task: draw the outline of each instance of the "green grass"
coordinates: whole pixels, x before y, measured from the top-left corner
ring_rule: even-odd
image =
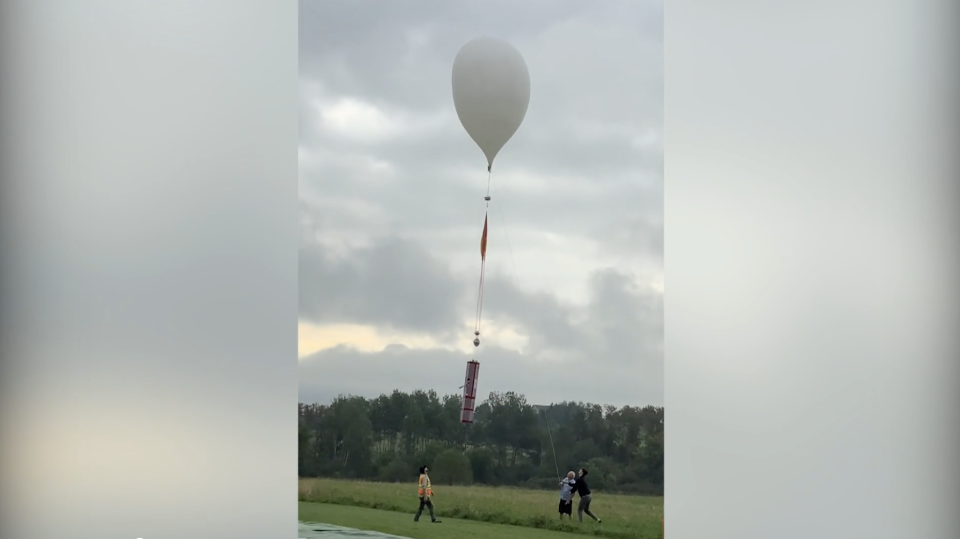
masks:
[[[595,493],[591,509],[604,521],[600,525],[586,517],[582,525],[576,522],[576,514],[573,523],[559,521],[556,508],[558,499],[556,492],[487,486],[453,487],[434,485],[434,500],[438,517],[445,521],[438,526],[444,526],[453,519],[468,521],[457,525],[490,524],[509,525],[495,533],[511,533],[503,530],[522,528],[523,537],[531,537],[531,528],[555,533],[543,537],[562,537],[570,534],[600,536],[616,539],[660,539],[663,498]],[[299,498],[301,502],[314,502],[300,505],[301,519],[417,537],[407,531],[401,532],[310,517],[303,512],[315,507],[344,506],[382,510],[400,525],[405,523],[413,526],[412,515],[417,509],[416,483],[400,484],[361,482],[321,479],[300,479]],[[458,533],[446,532],[448,537],[461,535],[458,529]],[[418,525],[431,525],[423,518]],[[324,511],[336,513],[340,509],[332,508]]]
[[[423,517],[420,522],[414,523],[410,512],[405,513],[339,505],[299,502],[299,519],[304,522],[318,522],[359,529],[376,531],[413,539],[449,539],[453,537],[460,539],[576,539],[581,535],[545,530],[535,530],[521,527],[465,520],[440,518],[441,522],[433,525],[427,516]]]

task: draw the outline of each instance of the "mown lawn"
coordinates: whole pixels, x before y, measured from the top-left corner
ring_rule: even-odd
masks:
[[[306,502],[300,502],[299,514],[301,522],[318,522],[365,530],[370,530],[415,539],[576,539],[582,535],[546,530],[540,530],[514,526],[466,520],[442,518],[440,523],[432,525],[427,517],[416,523],[412,522],[412,514],[365,508]]]
[[[660,539],[664,498],[594,493],[592,509],[603,521],[600,525],[586,517],[582,525],[577,523],[574,505],[574,523],[559,521],[556,507],[558,499],[557,492],[481,486],[453,487],[434,485],[434,500],[438,516],[445,521],[455,519],[477,523],[508,525],[505,529],[526,528],[524,537],[533,537],[529,528],[623,539]],[[301,520],[309,520],[307,513],[315,511],[336,516],[336,505],[383,510],[383,515],[361,513],[383,525],[393,522],[409,531],[393,531],[315,518],[314,521],[379,531],[410,537],[433,537],[433,535],[409,535],[411,531],[419,533],[434,533],[407,526],[413,526],[412,517],[418,506],[415,483],[407,484],[360,482],[325,479],[300,479],[299,495],[300,503]],[[485,535],[463,536],[458,530],[454,536],[447,530],[445,537],[485,537]],[[430,526],[428,517],[415,526]],[[353,513],[343,512],[344,518],[352,518]],[[476,533],[487,533],[478,527]],[[511,532],[500,530],[504,535]]]

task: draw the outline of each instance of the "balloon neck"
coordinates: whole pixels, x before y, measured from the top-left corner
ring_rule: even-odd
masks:
[[[491,172],[492,165],[488,165],[488,172]]]

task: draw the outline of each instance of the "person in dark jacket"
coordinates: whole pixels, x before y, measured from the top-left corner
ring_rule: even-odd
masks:
[[[576,480],[574,487],[580,498],[578,506],[578,519],[582,524],[584,512],[600,524],[602,520],[590,511],[590,507],[592,500],[591,492],[586,479],[589,471],[583,468],[579,470],[579,476]]]

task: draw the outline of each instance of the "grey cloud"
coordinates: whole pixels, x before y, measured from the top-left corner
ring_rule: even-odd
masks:
[[[464,297],[464,290],[449,272],[417,243],[397,236],[377,238],[373,246],[353,249],[346,258],[332,257],[323,246],[309,241],[302,245],[299,258],[299,309],[301,318],[316,323],[349,323],[372,324],[396,329],[422,331],[439,334],[456,326],[463,316],[456,308],[460,299]]]
[[[635,147],[633,139],[662,131],[662,90],[659,3],[612,3],[603,10],[583,3],[503,6],[497,18],[498,9],[415,2],[381,11],[341,13],[343,4],[310,3],[301,18],[301,75],[305,83],[301,112],[301,136],[306,147],[326,153],[322,174],[305,167],[302,177],[306,193],[317,192],[316,198],[338,196],[360,197],[397,217],[393,226],[407,230],[435,228],[438,223],[453,223],[471,214],[460,202],[478,203],[485,190],[485,161],[456,121],[448,85],[452,56],[470,33],[495,19],[497,31],[522,45],[533,73],[543,69],[525,123],[500,155],[495,170],[495,211],[506,211],[510,227],[530,227],[618,243],[600,248],[610,252],[629,250],[659,259],[662,247],[647,238],[663,227],[647,222],[651,216],[662,221],[662,154],[658,144],[645,149]],[[451,115],[447,127],[426,140],[415,137],[359,145],[323,128],[310,105],[309,85],[317,81],[332,96],[357,96],[386,109],[428,113],[445,110]],[[590,46],[602,24],[578,30],[576,18],[598,19],[606,10],[641,23],[649,20],[649,28],[630,27],[619,41],[607,40],[618,48]],[[396,174],[390,179],[356,171],[356,164],[374,156],[395,166]],[[536,194],[513,182],[512,171],[534,171],[551,184]],[[395,41],[417,31],[433,36],[427,45]],[[404,67],[398,58],[410,54],[418,59],[416,65]],[[422,102],[410,97],[426,93]],[[628,216],[642,214],[641,220]]]
[[[594,274],[592,280],[594,299],[588,309],[589,316],[596,328],[596,338],[602,359],[612,364],[623,364],[635,361],[662,372],[663,310],[663,295],[649,288],[640,287],[629,275],[610,269]]]
[[[529,348],[547,359],[553,354],[581,357],[593,364],[632,365],[642,369],[662,370],[663,308],[663,295],[656,291],[639,285],[633,277],[613,268],[596,271],[591,276],[591,300],[585,307],[564,304],[551,294],[519,291],[511,282],[496,280],[486,286],[484,309],[492,318],[509,321],[530,337]]]
[[[521,50],[531,70],[532,96],[527,118],[494,164],[488,275],[484,311],[496,325],[510,324],[530,340],[523,353],[496,348],[495,340],[485,341],[479,353],[509,366],[520,385],[563,362],[557,385],[574,371],[585,369],[614,383],[644,387],[629,402],[657,403],[662,397],[662,294],[642,284],[659,278],[663,264],[662,51],[662,2],[645,0],[592,3],[561,1],[459,3],[438,1],[301,3],[300,27],[301,116],[301,201],[312,224],[301,257],[301,317],[318,323],[352,322],[429,333],[440,339],[471,338],[455,334],[473,311],[486,180],[485,159],[460,126],[452,104],[449,73],[454,56],[468,38],[486,34],[507,38]],[[458,365],[443,377],[461,378],[463,356],[443,351],[366,354],[338,348],[303,362],[304,392],[319,391],[310,373],[329,363],[341,377],[323,392],[368,383],[350,376],[348,357],[378,364],[392,358],[414,370],[443,371],[450,360]],[[346,98],[363,100],[388,115],[408,118],[403,136],[353,140],[325,124],[314,105],[318,99],[330,103]],[[566,264],[575,252],[584,268],[559,273],[590,282],[587,305],[567,304],[560,288],[538,292],[519,287],[508,275],[523,274],[527,283],[554,264]],[[390,391],[380,385],[404,374],[376,377],[367,391]],[[440,378],[410,386],[439,388]],[[423,128],[422,117],[443,120]]]
[[[541,192],[531,192],[522,184],[511,183],[510,177],[494,176],[491,217],[497,227],[506,224],[509,230],[525,227],[541,229],[556,234],[587,237],[602,242],[620,240],[615,248],[660,259],[663,243],[650,240],[649,236],[662,235],[662,182],[656,174],[648,182],[605,179],[600,171],[580,178],[574,187],[566,187],[556,178],[546,177],[550,184]],[[399,230],[425,230],[458,223],[469,228],[477,225],[482,217],[482,200],[486,187],[486,171],[472,172],[452,167],[456,162],[451,159],[446,167],[430,158],[417,163],[398,164],[396,175],[377,180],[372,173],[364,176],[351,169],[365,156],[352,156],[345,150],[339,153],[319,145],[331,157],[324,162],[323,177],[317,177],[314,199],[352,198],[377,206],[394,219],[390,227]],[[440,155],[447,153],[444,141],[429,144]],[[377,152],[377,157],[390,159],[390,151]],[[304,175],[312,178],[310,167],[306,164]],[[305,196],[311,196],[312,184],[306,186]],[[477,238],[465,237],[464,242],[475,242]]]
[[[449,99],[449,67],[466,36],[490,34],[516,41],[523,36],[536,35],[559,22],[587,14],[591,9],[583,2],[552,2],[545,0],[531,0],[527,2],[490,1],[482,3],[452,3],[439,0],[428,0],[388,3],[360,0],[349,3],[311,2],[301,1],[299,17],[301,75],[319,74],[331,83],[337,91],[378,100],[389,87],[392,98],[405,106],[429,108],[441,98]],[[419,44],[414,36],[422,36],[423,42]]]
[[[476,296],[473,281],[458,280],[441,261],[429,255],[418,242],[393,236],[375,238],[371,246],[356,249],[339,260],[329,255],[322,245],[309,241],[300,250],[300,312],[303,319],[318,322],[351,322],[427,332],[439,338],[454,338],[462,320],[470,317]],[[591,363],[628,365],[637,364],[644,368],[661,368],[662,318],[662,294],[639,285],[634,277],[609,267],[591,275],[591,302],[583,307],[563,303],[552,294],[518,289],[510,279],[494,278],[485,283],[484,316],[515,328],[529,338],[528,353],[540,358],[579,356],[590,358]],[[302,204],[308,218],[309,206]]]
[[[647,147],[637,146],[637,141],[651,133],[637,128],[619,130],[611,128],[593,137],[580,136],[576,127],[560,125],[554,118],[538,118],[532,111],[494,163],[494,172],[499,177],[520,167],[547,177],[574,177],[579,184],[578,190],[590,190],[605,183],[632,180],[641,186],[659,179],[663,170],[662,152],[658,144]],[[375,152],[378,157],[401,168],[414,171],[424,179],[442,175],[453,167],[462,176],[486,179],[486,161],[460,125],[454,113],[451,97],[445,94],[437,108],[448,113],[449,122],[443,130],[426,139],[418,136],[379,142],[369,142],[363,149],[363,153]],[[301,137],[328,152],[357,152],[358,144],[335,133],[322,131],[318,112],[310,100],[317,98],[307,92],[301,99]],[[380,106],[388,114],[406,110],[394,106]]]
[[[616,366],[590,362],[556,362],[534,361],[513,351],[490,347],[475,356],[446,350],[416,350],[398,346],[391,346],[380,352],[366,353],[343,347],[326,350],[301,361],[299,367],[299,397],[302,402],[328,402],[339,394],[352,394],[372,398],[395,389],[406,391],[430,388],[441,394],[458,394],[462,384],[466,362],[474,358],[480,360],[479,394],[486,396],[492,391],[514,391],[525,394],[531,402],[542,404],[567,400],[577,400],[618,405],[663,404],[662,376],[636,365]]]
[[[457,51],[470,37],[493,32],[514,42],[523,52],[531,71],[533,93],[526,121],[506,149],[542,170],[553,172],[579,167],[597,174],[605,171],[607,164],[624,163],[656,172],[662,167],[659,151],[646,152],[630,149],[630,138],[641,134],[640,126],[659,130],[662,124],[663,97],[662,74],[662,2],[559,2],[485,3],[481,6],[428,2],[406,2],[387,9],[346,10],[340,5],[321,3],[302,4],[301,19],[301,78],[322,83],[333,94],[355,96],[383,106],[407,109],[423,113],[453,109],[450,92],[450,66]],[[471,156],[455,149],[474,149],[464,133],[447,141],[453,151],[435,151],[431,144],[432,160],[448,155]],[[421,158],[424,150],[400,146],[392,146],[400,159],[410,154]],[[419,32],[427,42],[418,45],[410,36]],[[630,25],[609,24],[630,19]]]

